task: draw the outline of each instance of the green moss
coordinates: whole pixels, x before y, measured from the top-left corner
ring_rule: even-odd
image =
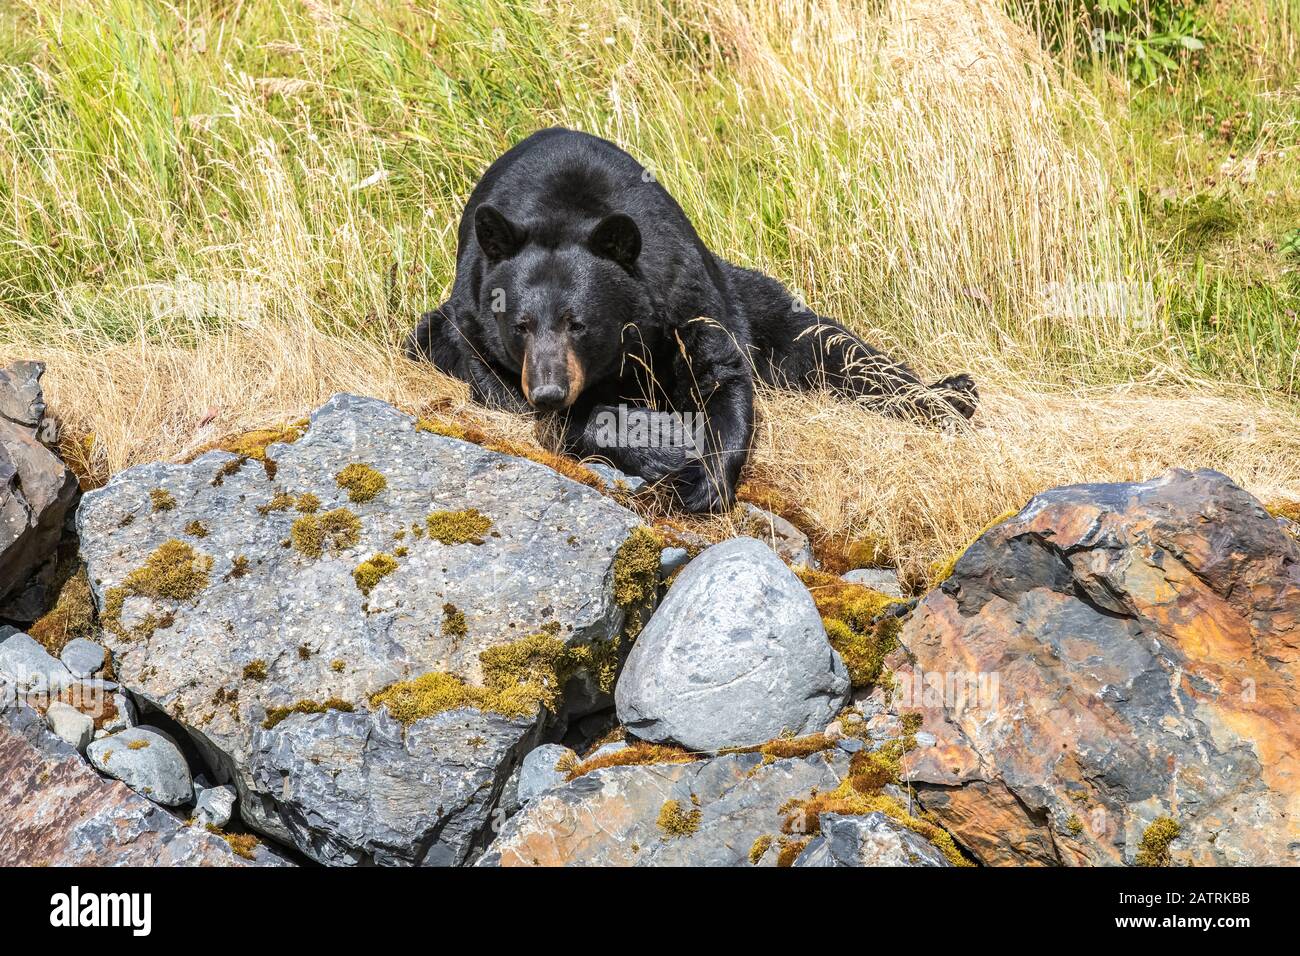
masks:
[[[162,512],[174,510],[177,506],[176,499],[171,493],[164,489],[155,489],[149,492],[154,512]]]
[[[360,563],[354,571],[353,576],[357,586],[364,594],[368,595],[375,585],[384,577],[394,572],[398,567],[398,562],[390,555],[383,553],[379,553]]]
[[[761,860],[773,843],[773,836],[769,834],[765,834],[758,837],[751,846],[748,855],[749,862],[753,865],[758,865]]]
[[[648,743],[637,741],[624,748],[582,761],[578,761],[571,757],[557,765],[555,769],[565,774],[569,781],[597,770],[615,766],[641,766],[691,762],[701,759],[699,755],[674,746]]]
[[[444,603],[443,607],[442,630],[443,635],[449,637],[454,641],[459,641],[467,636],[467,623],[464,613],[451,603]]]
[[[341,470],[335,477],[337,485],[348,492],[349,500],[354,503],[365,503],[370,501],[387,488],[387,481],[383,474],[367,464],[353,463]]]
[[[460,440],[469,440],[470,431],[467,427],[449,419],[433,418],[426,418],[418,420],[415,427],[419,431],[435,434]]]
[[[322,703],[312,700],[301,700],[290,706],[268,708],[262,724],[263,729],[272,729],[285,719],[294,714],[319,714],[331,711],[354,712],[354,707],[351,703],[335,697],[331,697]]]
[[[1145,867],[1166,867],[1171,865],[1173,859],[1168,846],[1181,834],[1181,826],[1170,817],[1157,817],[1143,832],[1135,859],[1136,866]]]
[[[887,539],[874,535],[865,535],[848,543],[844,551],[844,559],[850,568],[867,568],[888,567],[892,565],[892,559]]]
[[[134,751],[146,749],[150,746],[150,741],[145,738],[137,738],[128,742],[127,749]]]
[[[642,526],[633,530],[619,548],[614,561],[614,595],[616,603],[625,608],[644,604],[655,597],[659,582],[660,555],[663,549],[663,543],[657,534],[648,527]]]
[[[526,717],[535,715],[538,703],[535,696],[520,688],[510,691],[496,692],[483,687],[468,684],[457,676],[442,672],[431,672],[409,681],[397,683],[370,697],[372,707],[385,707],[394,719],[406,725],[447,710],[469,707],[510,717]]]
[[[899,646],[898,636],[902,625],[901,619],[887,612],[896,605],[904,603],[861,585],[848,583],[832,575],[806,569],[797,569],[798,575],[808,588],[822,616],[829,642],[845,662],[852,684],[856,687],[870,686],[880,681],[884,659]]]
[[[294,521],[291,530],[291,541],[294,548],[308,557],[320,558],[327,548],[336,553],[355,546],[360,542],[361,522],[349,509],[342,508],[333,510],[322,515],[306,514]]]
[[[143,566],[129,573],[122,585],[129,593],[150,598],[183,601],[194,599],[208,586],[212,561],[211,557],[197,553],[189,544],[175,540],[167,540],[147,557]]]
[[[238,579],[247,575],[250,570],[250,561],[245,555],[237,555],[232,561],[232,566],[227,578],[234,579]]]
[[[243,668],[243,677],[248,680],[253,680],[260,681],[265,680],[268,674],[268,666],[266,660],[258,658],[252,661]]]
[[[282,491],[277,493],[265,504],[258,506],[257,510],[262,516],[266,516],[274,512],[286,511],[294,507],[296,498],[293,495],[287,492]]]
[[[409,549],[404,546],[400,546],[394,549],[393,555],[399,559],[409,557]]]
[[[1066,830],[1073,836],[1078,836],[1083,832],[1084,826],[1081,820],[1077,814],[1071,814],[1065,824]]]
[[[297,511],[303,514],[314,514],[318,512],[321,506],[321,500],[313,493],[308,492],[300,495],[295,505]]]
[[[187,524],[184,530],[186,535],[201,539],[206,538],[209,534],[209,530],[206,524],[199,520],[195,520]]]
[[[45,647],[50,654],[57,657],[69,641],[77,637],[90,638],[95,632],[95,607],[86,568],[82,565],[61,587],[55,607],[28,628],[28,634]]]
[[[698,808],[684,809],[678,800],[668,800],[662,805],[657,821],[657,825],[664,834],[666,839],[676,837],[689,837],[699,830],[702,813]]]
[[[341,673],[345,670],[346,664],[342,659],[333,659],[330,665],[332,671],[336,673]]]
[[[385,706],[395,719],[405,724],[451,709],[470,707],[511,717],[532,717],[540,705],[556,711],[563,686],[577,665],[568,650],[551,629],[527,636],[515,642],[488,648],[479,657],[484,677],[484,686],[468,684],[461,677],[443,672],[432,672],[411,680],[394,684],[370,697],[373,707]]]
[[[433,512],[426,517],[427,532],[430,538],[448,545],[467,543],[479,545],[484,544],[484,537],[492,526],[492,520],[476,509],[465,509]]]
[[[255,852],[261,841],[251,834],[234,834],[228,833],[213,824],[207,824],[205,828],[209,832],[223,839],[237,856],[250,861],[255,859]]]

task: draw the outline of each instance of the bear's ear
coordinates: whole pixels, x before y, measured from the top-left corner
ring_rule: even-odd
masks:
[[[641,250],[641,234],[634,220],[625,214],[615,213],[604,218],[594,229],[589,240],[589,246],[596,255],[612,260],[627,269],[631,269]]]
[[[491,260],[502,260],[513,256],[523,244],[525,237],[524,231],[516,227],[494,206],[487,204],[481,204],[476,208],[474,218],[477,241],[485,255]]]

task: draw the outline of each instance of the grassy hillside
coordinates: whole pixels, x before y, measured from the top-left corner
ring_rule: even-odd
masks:
[[[515,439],[528,440],[532,423],[468,407],[461,386],[398,358],[394,347],[419,312],[440,303],[452,279],[456,216],[478,173],[512,141],[556,122],[610,137],[642,160],[675,196],[716,252],[779,276],[820,312],[835,316],[934,375],[964,368],[979,379],[987,402],[971,428],[943,436],[818,396],[764,395],[753,476],[773,485],[836,536],[881,535],[914,572],[1038,489],[1064,481],[1146,477],[1169,465],[1220,467],[1263,496],[1300,495],[1298,279],[1300,210],[1300,32],[1294,0],[1196,5],[1209,30],[1155,79],[1130,76],[1131,49],[1085,44],[1089,3],[1001,7],[972,0],[797,2],[782,0],[445,0],[434,2],[7,0],[0,12],[0,359],[34,355],[50,362],[48,385],[78,467],[99,478],[137,461],[184,455],[224,433],[296,415],[340,388],[382,396],[418,412],[437,405]]]

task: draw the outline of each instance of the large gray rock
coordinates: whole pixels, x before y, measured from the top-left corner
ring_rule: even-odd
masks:
[[[269,446],[267,466],[222,452],[210,452],[186,465],[155,464],[127,470],[85,498],[77,519],[83,552],[101,611],[112,596],[121,601],[120,625],[105,632],[119,680],[134,693],[182,723],[222,781],[235,783],[246,824],[331,862],[459,862],[488,825],[494,799],[534,736],[538,721],[476,716],[484,743],[462,763],[432,751],[443,722],[411,727],[404,740],[385,718],[368,715],[370,696],[396,682],[439,670],[482,683],[481,652],[548,629],[570,646],[619,637],[626,615],[613,596],[614,555],[640,521],[632,512],[544,466],[418,429],[414,419],[379,401],[340,394],[316,411],[300,440]],[[187,600],[152,599],[120,588],[169,539],[183,542],[194,550],[202,586]],[[317,495],[320,514],[347,507],[360,521],[357,542],[313,558],[291,546],[298,496]],[[477,509],[492,522],[475,542],[444,543],[421,533],[429,513]],[[326,715],[301,714],[264,729],[269,710],[332,700],[352,707],[356,717],[334,716],[343,734],[339,741],[320,738]],[[359,463],[380,471],[386,485],[371,501],[353,502],[334,476]],[[393,556],[395,569],[363,594],[352,572],[379,551]],[[155,511],[150,492],[166,491],[175,507]],[[297,767],[307,775],[285,784],[278,767]],[[373,809],[365,821],[347,804],[359,801]],[[194,521],[203,522],[204,537],[186,535]],[[446,604],[463,615],[463,632],[448,613]],[[396,778],[372,770],[388,764]]]
[[[41,644],[22,632],[12,631],[9,635],[0,642],[0,676],[17,687],[35,692],[49,692],[67,686],[73,682],[72,676],[63,663],[49,654]]]
[[[223,839],[200,828],[189,828],[178,818],[117,781],[101,776],[71,747],[50,733],[37,710],[14,703],[0,684],[0,866],[216,866],[287,865],[263,845],[252,851],[252,861],[239,857]]]
[[[164,806],[176,806],[190,802],[194,798],[190,771],[181,751],[169,737],[151,728],[142,726],[129,729],[94,742],[87,750],[87,757],[96,769],[125,783],[139,793]]]
[[[850,689],[845,665],[828,642],[820,616],[806,588],[767,546],[751,538],[736,538],[706,549],[680,573],[670,591],[635,643],[617,685],[615,698],[620,721],[637,737],[654,742],[675,742],[691,750],[710,751],[765,742],[787,732],[802,734],[823,730],[843,705]]]
[[[275,792],[288,838],[313,859],[329,865],[459,865],[485,843],[507,772],[535,742],[535,721],[513,720],[469,709],[442,712],[404,729],[384,712],[293,715],[269,731],[259,730],[250,762],[254,798]]]
[[[819,816],[820,834],[813,839],[793,863],[795,867],[895,867],[926,866],[944,867],[952,865],[936,847],[917,833],[895,822],[881,812],[873,812],[863,816],[845,816],[825,812]]]
[[[78,492],[76,479],[55,451],[56,434],[52,424],[45,419],[45,405],[39,382],[45,366],[34,362],[20,362],[0,371],[0,616],[30,622],[44,611],[56,567],[58,546],[64,531],[66,518]]]

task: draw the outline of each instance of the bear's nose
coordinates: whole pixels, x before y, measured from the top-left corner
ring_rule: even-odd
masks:
[[[532,405],[541,411],[555,411],[562,407],[567,396],[566,390],[561,386],[554,384],[546,384],[535,387],[531,391],[529,397]]]

